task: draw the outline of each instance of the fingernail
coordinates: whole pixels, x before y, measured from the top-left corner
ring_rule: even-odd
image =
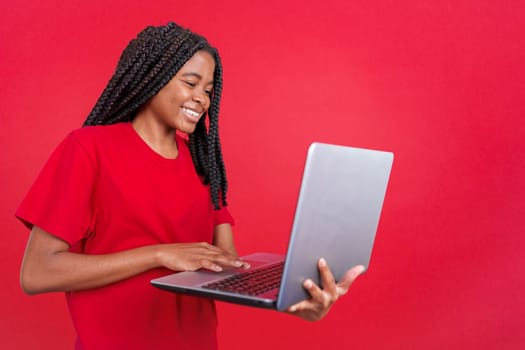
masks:
[[[320,258],[319,261],[319,266],[323,267],[327,266],[326,260],[324,258]]]
[[[243,265],[243,262],[238,260],[239,261],[235,261],[234,264],[234,266],[239,267]]]
[[[361,275],[365,270],[365,267],[361,265],[359,267],[358,265],[357,272],[357,276]]]
[[[221,267],[217,265],[213,267],[215,271],[218,271],[219,272],[223,270],[222,267]]]
[[[311,288],[313,286],[313,282],[311,280],[307,279],[304,283],[304,286],[307,288]]]

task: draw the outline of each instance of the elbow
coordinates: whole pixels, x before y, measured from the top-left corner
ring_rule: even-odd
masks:
[[[28,272],[27,269],[22,268],[20,274],[20,286],[24,293],[28,295],[34,295],[39,294],[44,292],[43,288],[40,287],[38,282],[37,279]]]
[[[62,241],[36,226],[33,226],[21,264],[19,280],[20,286],[24,293],[31,295],[54,291],[57,287],[58,280],[57,276],[60,269],[56,268],[62,263],[56,263],[57,259],[58,253],[66,251],[70,248],[67,243]]]
[[[30,296],[34,295],[39,294],[36,290],[26,287],[28,286],[22,285],[21,286],[21,287],[23,291],[26,295]]]
[[[21,274],[20,277],[20,286],[23,291],[26,295],[34,295],[39,293],[37,291],[31,283],[31,281],[23,274]]]
[[[38,292],[36,288],[35,288],[29,283],[25,280],[21,278],[20,281],[20,286],[23,292],[27,295],[33,295],[38,294]]]

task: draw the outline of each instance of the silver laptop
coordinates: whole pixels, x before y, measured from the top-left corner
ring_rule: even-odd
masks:
[[[307,277],[320,284],[317,261],[323,256],[330,267],[336,280],[340,279],[348,269],[356,265],[368,266],[393,160],[393,154],[389,152],[318,143],[312,143],[308,151],[300,191],[286,256],[269,253],[256,253],[241,257],[252,266],[248,269],[225,269],[221,273],[204,270],[177,273],[152,280],[152,285],[170,291],[257,307],[270,308],[282,311],[294,304],[310,297],[302,285]]]

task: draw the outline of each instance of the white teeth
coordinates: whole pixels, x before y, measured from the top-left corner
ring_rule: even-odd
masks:
[[[183,107],[182,108],[183,112],[194,118],[199,118],[200,116],[200,114],[190,109]]]

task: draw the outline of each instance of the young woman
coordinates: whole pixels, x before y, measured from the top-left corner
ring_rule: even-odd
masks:
[[[158,290],[149,285],[150,279],[173,272],[203,268],[216,271],[229,266],[241,267],[245,264],[237,258],[231,226],[233,220],[226,206],[227,184],[218,133],[218,117],[222,83],[222,68],[218,53],[203,37],[172,23],[165,26],[147,28],[131,41],[121,56],[116,71],[81,129],[71,132],[53,153],[19,208],[16,214],[31,230],[21,270],[21,287],[29,294],[57,291],[65,292],[77,335],[76,349],[213,349],[217,348],[215,307],[213,301]],[[308,320],[316,320],[323,317],[340,295],[344,294],[362,269],[358,267],[351,269],[337,285],[325,262],[321,259],[319,266],[324,289],[307,280],[304,285],[312,297],[291,307],[289,312]]]

